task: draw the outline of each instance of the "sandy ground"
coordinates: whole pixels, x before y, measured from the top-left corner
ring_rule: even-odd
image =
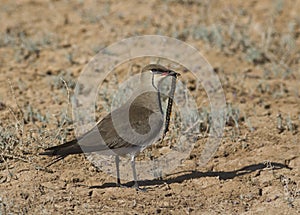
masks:
[[[195,1],[191,0],[139,1],[42,1],[22,0],[14,2],[1,0],[0,5],[0,120],[0,214],[300,214],[300,145],[299,141],[300,109],[300,73],[299,69],[300,57],[300,1],[253,1]],[[128,37],[146,34],[158,34],[173,37],[184,41],[198,49],[213,67],[222,84],[228,107],[224,136],[218,150],[205,166],[199,167],[197,162],[208,137],[206,131],[207,124],[203,124],[193,151],[183,164],[160,179],[146,180],[139,183],[148,191],[140,193],[133,189],[116,187],[114,177],[96,168],[82,155],[69,156],[65,160],[45,169],[51,158],[42,157],[37,154],[47,147],[57,145],[75,137],[72,119],[72,108],[70,102],[77,79],[85,65],[102,48]],[[187,71],[181,78],[196,99],[200,113],[209,114],[209,103],[205,92]],[[99,92],[99,99],[110,101],[108,95],[116,80],[107,77],[106,92]],[[99,106],[99,118],[103,117],[105,106]],[[138,159],[148,159],[144,152]],[[129,185],[133,182],[123,181]]]

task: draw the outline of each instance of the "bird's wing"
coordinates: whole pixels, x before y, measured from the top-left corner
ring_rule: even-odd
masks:
[[[126,123],[124,119],[124,110],[118,109],[112,113],[109,114],[100,121],[93,129],[82,136],[79,140],[79,145],[84,152],[89,152],[109,150],[117,149],[125,147],[125,148],[129,147],[138,146],[146,144],[157,136],[162,127],[163,122],[161,114],[151,112],[152,111],[142,107],[135,107],[133,111],[134,111],[134,115],[129,116],[129,123]],[[133,135],[129,136],[128,133],[133,131],[138,135]],[[111,118],[114,117],[114,120]]]
[[[144,106],[139,97],[130,104],[126,104],[106,116],[89,131],[78,138],[58,146],[53,147],[46,149],[46,151],[40,154],[47,155],[63,155],[76,154],[85,152],[85,153],[101,151],[105,151],[124,148],[132,148],[136,147],[141,148],[151,143],[159,134],[163,124],[163,117],[161,112],[157,110],[151,110],[154,108],[148,108]],[[125,119],[126,114],[130,116]]]

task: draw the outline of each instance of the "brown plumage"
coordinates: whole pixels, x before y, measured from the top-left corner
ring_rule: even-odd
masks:
[[[123,156],[129,154],[131,155],[131,162],[135,183],[134,187],[138,189],[137,179],[135,167],[135,157],[138,153],[158,139],[162,129],[163,129],[163,114],[159,89],[160,79],[169,76],[177,77],[178,73],[156,64],[150,64],[143,68],[141,76],[141,83],[131,98],[124,105],[110,113],[100,121],[99,121],[95,127],[77,139],[75,139],[61,145],[48,148],[41,155],[57,156],[56,160],[48,165],[49,166],[69,155],[74,154],[97,152],[103,154],[116,156],[117,182],[120,186],[119,167],[119,156]],[[155,81],[159,84],[155,85]]]

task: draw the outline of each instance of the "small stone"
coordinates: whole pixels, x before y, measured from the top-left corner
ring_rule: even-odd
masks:
[[[2,102],[0,100],[0,111],[4,110],[6,107],[6,105]]]

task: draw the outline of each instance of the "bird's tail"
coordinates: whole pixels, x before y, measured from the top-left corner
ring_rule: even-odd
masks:
[[[67,155],[64,155],[56,157],[53,161],[46,166],[47,167],[48,167],[61,160],[65,158]]]
[[[71,154],[79,154],[83,152],[78,144],[77,139],[73,139],[75,140],[72,140],[63,144],[45,149],[46,150],[38,155],[56,156],[57,156],[56,159],[46,166],[48,167],[57,162],[63,159],[67,156]]]
[[[56,156],[66,155],[75,154],[79,154],[83,152],[78,144],[77,139],[73,139],[75,140],[72,140],[63,144],[56,146],[45,149],[45,151],[39,154],[41,155]]]

